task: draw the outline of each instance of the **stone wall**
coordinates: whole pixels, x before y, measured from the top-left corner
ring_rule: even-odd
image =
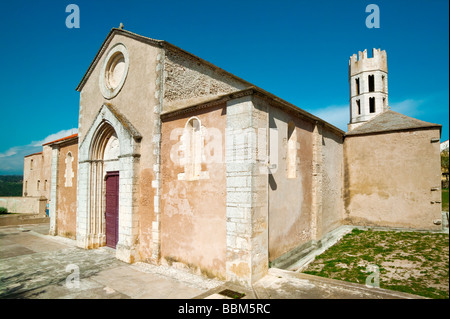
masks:
[[[344,211],[343,198],[344,175],[343,156],[343,136],[323,128],[322,133],[322,196],[322,234],[324,235],[341,225]]]
[[[341,225],[343,208],[343,133],[325,126],[323,123],[306,118],[294,112],[274,106],[270,106],[270,128],[276,130],[277,134],[276,140],[270,139],[270,151],[277,147],[278,159],[276,167],[268,176],[269,186],[269,260],[274,267],[285,267],[294,262],[303,254],[314,247],[331,231]],[[295,144],[295,158],[291,153],[293,148],[292,140]],[[294,159],[294,170],[290,167]]]
[[[24,166],[23,189],[23,196],[39,197],[42,196],[46,198],[50,198],[51,176],[50,172],[51,158],[51,148],[48,146],[43,146],[43,150],[42,152],[24,157]]]
[[[34,214],[40,215],[42,216],[46,216],[46,207],[47,199],[44,197],[0,197],[0,207],[3,207],[7,208],[9,213]]]
[[[161,169],[162,173],[160,211],[161,262],[165,264],[181,264],[205,275],[225,279],[226,241],[226,201],[227,195],[224,158],[225,149],[226,105],[222,104],[203,110],[191,112],[167,119],[162,122]],[[197,175],[187,176],[184,161],[189,158],[186,145],[188,130],[183,130],[190,120],[198,120],[201,126],[201,155],[200,171]]]
[[[270,151],[276,151],[276,166],[268,176],[269,184],[269,260],[273,261],[285,253],[311,240],[312,206],[313,195],[311,170],[313,159],[313,133],[314,123],[299,118],[278,108],[271,107],[269,124],[271,130],[270,135],[276,134],[276,138],[270,138]],[[295,170],[292,175],[288,174],[289,157],[288,140],[293,137],[289,135],[289,123],[292,123],[295,143]]]
[[[439,143],[431,143],[432,138],[439,140],[440,133],[438,128],[430,129],[390,132],[379,134],[346,137],[344,142],[345,160],[345,209],[344,222],[351,225],[393,227],[397,228],[439,230],[443,227],[434,223],[441,220],[440,164]]]
[[[267,106],[254,100],[252,96],[244,96],[227,102],[226,164],[227,190],[226,212],[227,228],[227,261],[226,266],[227,280],[235,281],[244,284],[251,284],[264,276],[268,270],[268,190],[267,166],[260,154],[268,154],[266,134],[259,134],[259,128],[267,129]]]
[[[117,257],[127,261],[145,260],[149,261],[158,259],[158,217],[154,215],[159,206],[158,188],[160,128],[159,123],[159,114],[161,109],[163,64],[164,58],[163,50],[159,46],[135,39],[131,36],[116,31],[106,42],[102,52],[80,91],[79,131],[80,159],[78,175],[78,187],[77,240],[80,247],[93,248],[98,244],[91,246],[90,241],[97,242],[102,245],[102,231],[90,229],[89,209],[90,194],[97,191],[101,183],[97,185],[92,176],[95,164],[89,154],[89,147],[99,125],[104,121],[109,122],[113,127],[120,141],[119,167],[120,172],[119,227],[121,233],[116,251]],[[109,52],[119,43],[126,48],[129,59],[128,71],[122,87],[116,95],[110,98],[103,96],[99,86],[103,77],[102,68]],[[116,111],[112,112],[105,106],[109,106]],[[139,132],[139,138],[136,136],[135,132]]]
[[[76,200],[77,180],[78,146],[77,142],[72,144],[60,147],[58,157],[58,173],[56,181],[57,185],[56,190],[57,194],[56,199],[56,234],[67,238],[76,239]],[[67,155],[70,151],[70,156]]]
[[[201,63],[191,56],[180,51],[165,50],[166,54],[164,64],[164,98],[163,111],[172,111],[190,105],[197,104],[217,96],[243,89],[250,85],[238,80],[229,75],[203,63]]]

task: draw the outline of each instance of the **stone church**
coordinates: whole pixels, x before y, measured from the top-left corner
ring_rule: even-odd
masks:
[[[182,265],[204,275],[248,284],[256,281],[267,273],[269,267],[292,255],[319,244],[332,231],[344,225],[352,225],[430,230],[441,230],[440,177],[439,145],[441,126],[408,117],[389,109],[386,52],[374,49],[370,59],[365,51],[351,57],[349,62],[350,110],[349,132],[345,132],[327,122],[172,44],[115,28],[110,31],[77,88],[80,95],[78,146],[51,144],[53,154],[50,199],[51,234],[74,238],[79,247],[92,250],[106,245],[115,250],[116,258],[131,263],[139,261],[157,264]],[[70,170],[66,168],[67,158],[78,163]],[[75,177],[70,184],[62,174]],[[59,204],[61,196],[66,196],[65,205]],[[66,205],[71,198],[75,206]]]

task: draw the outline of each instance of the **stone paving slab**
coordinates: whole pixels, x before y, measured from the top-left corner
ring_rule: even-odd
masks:
[[[176,280],[154,274],[143,273],[127,265],[106,270],[105,270],[91,277],[91,279],[113,290],[121,292],[134,299],[155,299],[190,298],[203,292],[203,291],[197,288],[189,287],[182,283]],[[139,281],[139,285],[135,284]]]
[[[259,298],[268,299],[427,299],[420,296],[379,288],[367,287],[364,285],[304,274],[275,268],[271,268],[268,275],[256,282],[253,288]]]
[[[178,299],[192,298],[208,289],[191,285],[173,278],[141,271],[136,267],[116,259],[114,250],[104,247],[93,250],[85,250],[74,246],[74,241],[46,235],[49,226],[35,225],[12,227],[0,227],[0,298],[30,299],[118,299],[141,298],[150,299],[157,298]],[[74,266],[79,272],[79,287],[70,287],[71,280],[67,286],[67,279],[74,274]]]
[[[75,246],[74,241],[47,235],[49,226],[35,225],[16,227],[0,227],[0,299],[158,299],[230,299],[219,293],[226,289],[245,294],[242,299],[420,299],[423,297],[377,288],[369,288],[361,285],[274,268],[269,269],[269,274],[251,286],[245,287],[231,283],[212,280],[176,269],[141,263],[131,265],[116,259],[114,250],[104,247],[92,250],[85,250]],[[72,288],[67,280],[73,273],[73,266],[79,270],[79,286]]]

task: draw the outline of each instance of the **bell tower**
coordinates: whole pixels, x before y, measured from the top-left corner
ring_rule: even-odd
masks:
[[[387,59],[386,51],[378,49],[373,49],[373,56],[370,58],[367,57],[367,50],[351,56],[349,62],[350,111],[350,122],[347,127],[349,131],[373,118],[375,116],[387,110],[388,110]]]

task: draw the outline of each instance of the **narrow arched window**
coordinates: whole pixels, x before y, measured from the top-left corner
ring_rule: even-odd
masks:
[[[374,75],[370,75],[368,76],[369,88],[369,92],[374,92],[375,90],[375,86]]]
[[[73,157],[71,152],[69,152],[66,154],[65,165],[65,172],[64,176],[65,180],[65,187],[72,187],[72,179],[74,176],[74,174],[72,166],[73,161]]]
[[[375,113],[376,109],[375,104],[375,97],[369,97],[369,112],[371,113]]]
[[[199,177],[201,170],[202,141],[201,127],[201,123],[199,119],[195,117],[189,119],[185,127],[185,132],[184,136],[185,142],[185,154],[184,161],[185,175],[187,179],[196,179]]]
[[[287,146],[287,177],[290,178],[296,178],[296,172],[297,150],[297,136],[295,126],[295,125],[292,121],[288,123],[287,136],[288,141]]]

